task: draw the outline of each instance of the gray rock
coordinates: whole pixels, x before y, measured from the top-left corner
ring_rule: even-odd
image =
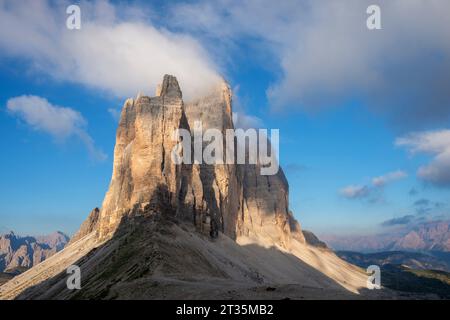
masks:
[[[224,81],[204,96],[185,104],[182,99],[182,94],[176,78],[165,74],[162,84],[157,88],[157,97],[138,96],[137,100],[129,99],[125,102],[117,132],[112,179],[99,216],[98,231],[100,239],[112,236],[123,217],[138,214],[152,214],[158,212],[158,208],[164,207],[166,213],[192,222],[200,232],[216,237],[219,231],[234,239],[240,236],[265,235],[281,246],[288,247],[292,235],[304,243],[300,227],[289,211],[287,181],[282,170],[272,176],[260,176],[260,165],[243,165],[225,164],[221,165],[191,164],[175,165],[171,159],[171,151],[178,141],[173,141],[173,132],[179,128],[192,131],[195,121],[202,121],[203,130],[214,128],[225,134],[225,130],[234,128],[232,117],[232,93],[227,83]],[[75,239],[87,233],[80,230]],[[84,223],[82,229],[91,230]]]

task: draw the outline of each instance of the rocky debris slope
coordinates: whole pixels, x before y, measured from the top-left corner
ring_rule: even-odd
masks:
[[[46,259],[64,248],[69,239],[67,236],[60,232],[56,232],[49,235],[34,237],[29,236],[25,237],[17,236],[12,231],[8,233],[0,236],[0,272],[16,269],[19,267],[30,268]]]
[[[324,251],[293,240],[289,251],[279,247],[254,243],[252,239],[240,238],[239,243],[222,234],[212,241],[209,236],[196,232],[195,227],[170,216],[153,215],[148,217],[136,216],[128,218],[118,227],[115,237],[87,253],[93,241],[92,234],[74,243],[71,249],[64,250],[0,288],[0,298],[7,299],[16,297],[20,299],[173,299],[300,298],[311,297],[331,299],[342,298],[358,298],[357,292],[367,277],[359,269],[338,258],[330,251]],[[66,286],[67,275],[63,267],[76,262],[81,270],[82,290],[68,290]],[[40,282],[44,276],[49,278],[44,282]]]
[[[185,103],[182,98],[182,92],[175,77],[166,75],[154,97],[142,96],[125,101],[116,137],[112,180],[100,210],[94,210],[67,248],[42,264],[0,287],[0,298],[13,298],[20,294],[20,298],[171,298],[178,297],[187,298],[197,294],[203,298],[222,297],[224,287],[234,292],[243,286],[249,290],[269,283],[280,284],[296,283],[301,293],[305,286],[317,291],[331,289],[338,296],[350,292],[356,293],[366,285],[366,274],[361,270],[341,260],[331,252],[307,245],[300,226],[289,209],[289,190],[287,181],[281,168],[276,175],[266,176],[260,175],[261,163],[236,165],[226,164],[209,165],[202,163],[176,165],[172,160],[171,152],[179,140],[173,138],[176,129],[184,129],[192,133],[196,131],[196,121],[202,121],[203,130],[212,128],[222,132],[233,128],[231,90],[225,82],[219,84],[208,95]],[[65,286],[65,268],[75,263],[81,267],[84,287],[80,292],[68,292]]]

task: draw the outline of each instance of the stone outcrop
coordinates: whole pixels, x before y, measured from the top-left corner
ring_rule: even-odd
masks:
[[[100,211],[99,208],[94,208],[91,212],[88,217],[82,224],[80,228],[77,232],[70,240],[69,245],[77,241],[87,235],[93,232],[98,230],[99,224]]]
[[[306,243],[307,243],[312,246],[320,248],[327,249],[328,248],[325,242],[321,241],[313,232],[307,230],[303,230],[302,232],[304,236]]]
[[[208,94],[187,103],[183,103],[181,90],[175,77],[166,75],[161,85],[157,88],[155,97],[138,95],[137,99],[129,99],[125,102],[117,132],[112,179],[99,215],[98,232],[100,238],[105,238],[112,235],[123,217],[135,214],[151,214],[162,210],[186,220],[190,220],[202,232],[215,238],[220,231],[234,239],[240,236],[264,236],[283,246],[289,246],[289,239],[293,236],[304,242],[300,227],[289,211],[288,198],[288,184],[282,170],[272,176],[260,176],[260,164],[237,165],[233,164],[186,164],[176,165],[171,158],[171,151],[178,142],[173,136],[175,129],[185,129],[190,131],[193,137],[195,122],[200,120],[203,130],[215,128],[225,135],[225,130],[234,128],[232,117],[232,92],[225,80]],[[80,230],[75,239],[87,233]],[[84,223],[82,230],[88,229]]]

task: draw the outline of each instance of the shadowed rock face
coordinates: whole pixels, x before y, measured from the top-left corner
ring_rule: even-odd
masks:
[[[114,232],[123,217],[150,209],[161,201],[170,206],[174,215],[192,222],[199,231],[215,237],[221,232],[234,239],[240,236],[251,236],[262,235],[285,247],[289,246],[290,239],[293,235],[301,241],[305,241],[298,224],[289,213],[288,198],[288,185],[282,170],[272,176],[261,176],[259,165],[224,165],[190,164],[175,165],[171,158],[171,151],[178,142],[173,137],[175,129],[186,129],[192,131],[195,121],[201,121],[203,129],[217,129],[225,135],[225,130],[234,128],[232,120],[232,94],[228,85],[223,82],[205,96],[185,104],[182,99],[182,93],[175,77],[166,75],[162,83],[157,89],[155,97],[139,96],[135,99],[128,99],[123,108],[117,133],[114,157],[113,176],[100,213],[98,231],[100,238],[107,238]],[[151,196],[160,185],[168,189],[163,200]]]

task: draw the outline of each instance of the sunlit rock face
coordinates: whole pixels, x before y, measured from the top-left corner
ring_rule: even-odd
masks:
[[[242,236],[251,237],[260,236],[270,239],[281,246],[288,247],[292,236],[303,242],[304,238],[299,225],[289,212],[288,197],[288,185],[282,169],[276,175],[268,176],[260,175],[260,164],[175,164],[171,157],[171,152],[178,142],[174,137],[175,129],[185,129],[190,131],[192,137],[195,122],[201,121],[202,130],[217,129],[225,136],[225,130],[234,128],[232,117],[232,93],[225,81],[216,85],[207,95],[183,103],[182,92],[175,77],[166,75],[161,85],[157,88],[155,97],[140,96],[126,101],[123,108],[116,138],[112,179],[99,214],[97,232],[100,238],[111,237],[124,216],[136,214],[170,214],[178,218],[192,222],[200,232],[207,234],[214,238],[221,232],[234,239]],[[203,142],[204,147],[209,142]]]
[[[172,137],[174,131],[178,128],[186,128],[187,124],[183,110],[183,104],[181,91],[175,78],[170,76],[165,76],[160,91],[160,95],[155,97],[139,96],[135,99],[128,99],[123,108],[117,133],[114,154],[113,174],[109,189],[104,200],[100,216],[99,233],[101,238],[114,232],[122,217],[129,214],[147,211],[150,207],[159,205],[162,200],[169,202],[164,204],[175,208],[178,201],[177,197],[180,193],[182,166],[175,165],[171,159],[171,150],[177,143]],[[167,199],[161,198],[167,195]]]

